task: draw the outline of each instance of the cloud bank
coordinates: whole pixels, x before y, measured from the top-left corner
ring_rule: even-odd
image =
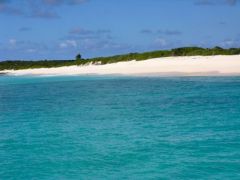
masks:
[[[226,5],[235,6],[238,2],[240,0],[198,0],[194,3],[197,5]]]
[[[50,19],[59,18],[60,16],[57,12],[57,8],[61,6],[75,6],[80,5],[90,0],[24,0],[18,1],[4,0],[0,0],[0,13],[8,15],[21,16],[35,18]]]

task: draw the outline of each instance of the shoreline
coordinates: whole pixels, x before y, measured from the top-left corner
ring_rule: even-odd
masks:
[[[21,76],[25,75],[50,76],[90,75],[120,75],[143,76],[240,76],[240,55],[219,55],[215,56],[192,56],[170,57],[158,58],[139,61],[127,61],[109,64],[101,65],[70,66],[51,68],[28,69],[18,70],[8,70],[0,71],[0,74],[7,75]]]

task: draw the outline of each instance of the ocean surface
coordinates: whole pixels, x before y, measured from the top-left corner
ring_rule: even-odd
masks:
[[[240,77],[129,77],[107,76],[39,77],[20,77],[0,76],[0,179],[96,179],[222,179],[240,179]]]

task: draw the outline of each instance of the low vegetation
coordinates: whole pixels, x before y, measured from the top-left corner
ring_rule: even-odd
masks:
[[[81,65],[94,64],[98,65],[103,64],[114,63],[124,61],[137,60],[137,61],[141,60],[145,60],[147,59],[164,57],[179,56],[196,56],[201,55],[199,56],[221,55],[236,55],[240,54],[240,48],[236,48],[224,49],[220,47],[211,48],[189,47],[184,47],[182,48],[178,48],[170,50],[162,50],[149,52],[139,53],[131,53],[123,55],[119,55],[107,57],[101,57],[89,59],[82,59],[81,55],[79,53],[76,57],[75,60],[54,60],[32,61],[6,61],[0,62],[0,70],[13,69],[15,70],[33,68],[45,68],[58,67],[76,65]]]

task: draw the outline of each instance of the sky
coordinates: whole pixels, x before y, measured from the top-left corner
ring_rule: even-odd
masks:
[[[0,0],[0,61],[7,60],[17,60],[74,59],[79,52],[84,58],[115,55],[132,52],[140,52],[167,49],[186,46],[192,46],[211,47],[220,46],[225,48],[240,47],[240,0]]]

